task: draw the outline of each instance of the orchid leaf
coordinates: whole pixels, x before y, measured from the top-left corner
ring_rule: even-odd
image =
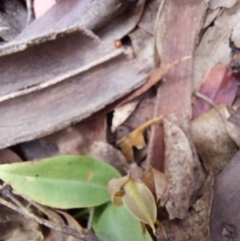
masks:
[[[25,196],[41,204],[57,208],[69,208],[90,207],[99,205],[109,201],[110,197],[107,190],[108,181],[112,178],[120,177],[119,172],[111,166],[102,161],[93,158],[88,156],[60,156],[46,159],[36,162],[26,162],[0,165],[0,179],[9,184],[20,194]]]
[[[120,241],[124,240],[131,241],[152,241],[152,239],[147,231],[145,239],[142,234],[141,223],[135,219],[124,206],[116,207],[110,203],[106,208],[100,216],[97,207],[96,214],[98,214],[94,218],[93,224],[93,228],[96,234],[101,240],[108,241]]]

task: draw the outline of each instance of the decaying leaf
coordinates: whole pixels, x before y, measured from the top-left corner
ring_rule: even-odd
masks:
[[[144,182],[154,195],[156,198],[157,203],[162,197],[166,190],[167,190],[168,182],[164,174],[161,172],[149,166],[144,172],[143,177]]]
[[[127,135],[123,137],[119,140],[117,141],[117,145],[120,147],[123,154],[128,162],[134,162],[133,147],[136,147],[137,149],[141,149],[146,145],[143,133],[149,126],[162,120],[162,117],[156,117],[146,122],[133,131]]]
[[[224,64],[218,64],[213,67],[205,77],[204,82],[198,91],[200,93],[212,100],[216,104],[224,103],[227,105],[232,105],[236,97],[238,90],[238,81],[237,75],[234,75],[232,71],[233,67],[223,65]],[[201,114],[208,110],[212,107],[209,103],[201,99],[197,98],[194,102],[193,111],[193,118],[195,118]]]
[[[191,130],[194,142],[196,146],[198,153],[200,156],[206,170],[212,170],[213,174],[216,175],[224,169],[231,159],[236,153],[238,149],[231,137],[230,137],[226,127],[226,124],[217,111],[214,108],[203,114],[194,120],[191,124]],[[226,110],[226,105],[223,104],[218,107],[218,110],[222,116],[226,121],[230,113]],[[229,126],[230,129],[230,123]]]
[[[195,152],[194,146],[191,142],[191,136],[189,133],[189,122],[186,118],[178,119],[173,115],[164,119],[164,131],[165,153],[165,170],[164,172],[169,183],[167,192],[164,195],[161,201],[161,205],[166,207],[170,219],[174,219],[177,218],[181,219],[185,218],[189,209],[195,200],[197,192],[204,182],[205,178],[205,174],[202,167],[200,162]]]
[[[177,219],[173,220],[167,220],[161,221],[164,227],[168,236],[166,240],[173,241],[211,241],[210,237],[209,224],[209,219],[211,207],[213,192],[212,188],[213,184],[213,178],[212,174],[209,174],[204,185],[202,189],[202,195],[188,212],[186,217],[182,220]],[[158,230],[156,232],[156,240],[159,241],[165,240],[164,239],[163,233]],[[212,241],[219,241],[222,239],[212,239]]]
[[[114,205],[118,206],[122,205],[122,201],[121,203],[118,199],[119,195],[116,195],[119,191],[125,184],[129,179],[129,175],[125,176],[124,176],[120,178],[115,179],[111,179],[108,184],[108,191],[110,195],[111,199],[111,201],[112,201]],[[122,195],[119,197],[122,198]]]

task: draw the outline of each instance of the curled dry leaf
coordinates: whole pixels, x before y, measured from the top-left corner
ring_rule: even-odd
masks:
[[[109,181],[108,186],[108,191],[110,195],[111,199],[111,201],[112,201],[114,205],[119,206],[122,204],[122,203],[118,201],[118,197],[115,197],[115,196],[117,193],[124,185],[129,179],[129,175],[125,176],[124,176],[120,178],[114,178]]]
[[[218,112],[214,109],[212,109],[195,119],[191,124],[191,130],[194,142],[196,146],[198,153],[200,156],[206,170],[212,170],[213,174],[216,175],[224,169],[231,159],[236,153],[238,149],[236,145],[229,135],[227,129],[231,129],[230,122],[226,127],[227,119],[229,114],[226,108],[226,105],[222,104],[218,108]]]
[[[156,198],[157,203],[160,199],[161,199],[167,188],[168,182],[164,174],[156,169],[149,166],[144,172],[143,176],[144,182],[154,195]]]
[[[120,147],[123,154],[128,162],[134,162],[133,146],[134,147],[136,147],[138,149],[142,149],[146,145],[143,133],[149,126],[157,122],[161,121],[163,117],[161,116],[152,119],[144,123],[136,129],[127,135],[123,137],[119,140],[117,141],[117,145]]]
[[[163,121],[164,125],[164,131],[165,153],[165,174],[169,184],[167,192],[163,196],[161,201],[161,205],[166,207],[167,211],[171,220],[176,218],[183,219],[187,214],[189,208],[195,200],[197,191],[201,187],[203,183],[205,178],[205,174],[196,154],[194,145],[192,144],[191,137],[189,133],[189,126],[187,118],[178,119],[173,115],[168,117]]]

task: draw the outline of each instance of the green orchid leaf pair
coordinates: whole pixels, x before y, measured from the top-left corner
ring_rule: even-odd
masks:
[[[46,159],[36,162],[26,162],[0,165],[0,178],[6,183],[11,185],[13,189],[23,196],[25,196],[34,201],[51,207],[64,209],[75,208],[92,207],[101,205],[110,201],[110,196],[107,189],[109,180],[113,178],[121,178],[120,173],[114,168],[106,163],[88,156],[60,156]],[[95,215],[93,228],[97,236],[104,241],[132,240],[147,241],[152,240],[147,232],[146,239],[142,236],[140,223],[123,207],[118,208],[109,203],[105,209],[99,215]]]

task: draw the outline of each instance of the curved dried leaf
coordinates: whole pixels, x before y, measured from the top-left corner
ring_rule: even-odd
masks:
[[[141,125],[136,129],[127,135],[123,137],[117,141],[117,145],[121,148],[123,154],[127,160],[127,161],[132,162],[134,162],[133,149],[131,148],[136,147],[137,149],[141,149],[146,146],[145,140],[143,134],[146,129],[153,124],[158,122],[162,120],[164,118],[161,116],[149,120]]]
[[[168,182],[166,177],[165,174],[150,166],[145,170],[144,175],[144,182],[147,186],[152,192],[156,197],[156,200],[159,201],[167,189]]]
[[[124,186],[125,194],[122,199],[124,205],[135,218],[144,223],[149,225],[152,229],[155,233],[155,229],[154,224],[156,220],[157,213],[156,204],[153,195],[146,185],[145,184],[130,178]]]
[[[129,179],[129,175],[125,176],[124,176],[120,178],[115,178],[111,179],[108,183],[108,192],[110,195],[111,200],[114,204],[114,200],[117,193],[124,185],[128,180]]]

